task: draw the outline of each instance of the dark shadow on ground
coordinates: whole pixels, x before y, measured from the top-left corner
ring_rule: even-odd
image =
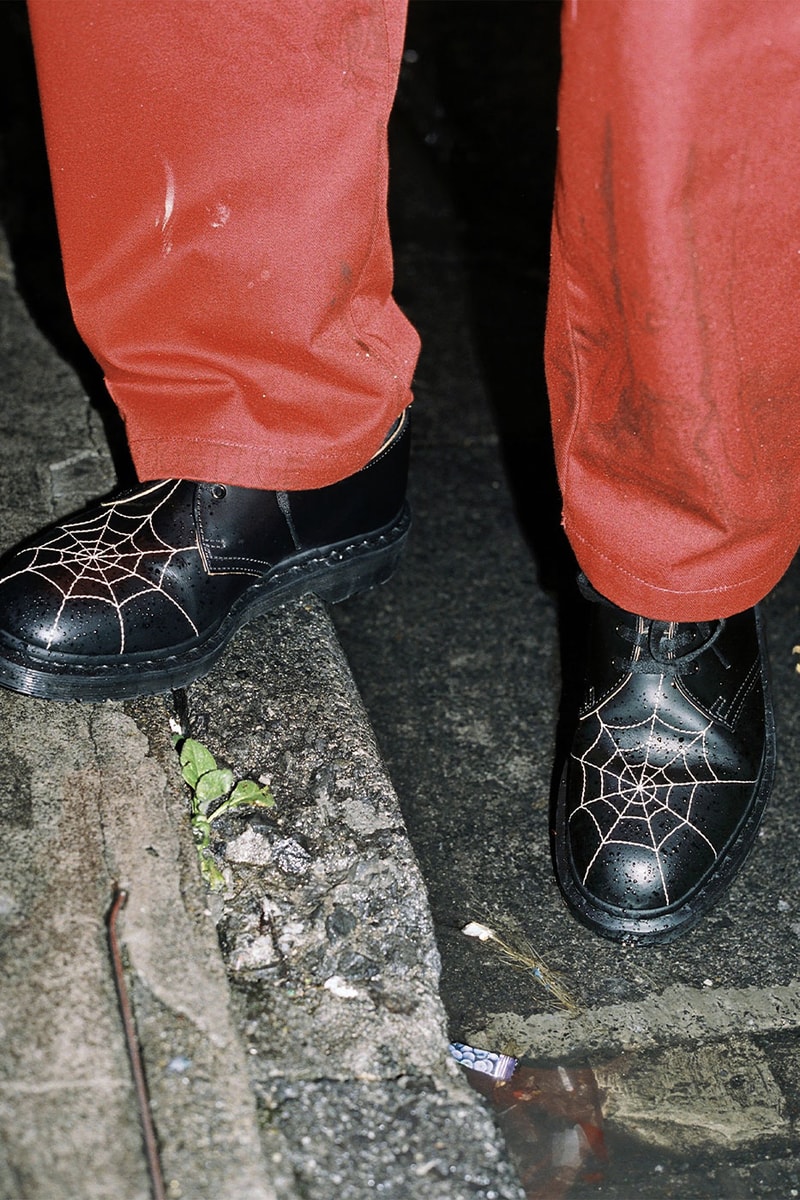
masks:
[[[556,587],[567,552],[558,528],[560,503],[553,460],[543,362],[543,344],[549,258],[550,227],[556,152],[556,99],[560,67],[559,36],[560,5],[552,0],[477,0],[467,4],[436,0],[411,1],[405,62],[398,95],[396,119],[408,122],[434,162],[452,199],[467,265],[473,336],[501,444],[504,461],[521,527],[533,550],[543,586]],[[402,194],[392,204],[393,229],[398,240],[404,235]]]
[[[134,475],[121,420],[105,389],[101,370],[81,338],[73,322],[64,279],[39,100],[25,0],[5,0],[0,5],[0,218],[8,241],[18,290],[36,325],[59,353],[76,371],[87,394],[103,421],[119,479],[125,483],[133,482]]]
[[[561,635],[562,700],[554,759],[554,789],[572,730],[581,686],[579,640],[574,633],[582,627],[581,601],[575,583],[577,565],[560,525],[561,499],[555,470],[544,368],[544,336],[549,268],[550,233],[557,145],[557,94],[560,69],[560,4],[554,0],[471,0],[470,4],[439,0],[410,0],[406,58],[399,86],[393,131],[397,139],[412,130],[419,152],[428,155],[452,203],[468,279],[470,332],[499,439],[502,459],[520,530],[532,552],[540,585],[556,597]],[[400,185],[391,198],[392,230],[397,244],[415,232],[406,225],[407,199]]]

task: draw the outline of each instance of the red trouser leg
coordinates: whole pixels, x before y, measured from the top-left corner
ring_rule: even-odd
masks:
[[[565,527],[581,565],[595,587],[621,606],[649,617],[690,621],[724,616],[754,604],[780,579],[800,541],[800,343],[800,22],[796,0],[602,0],[565,0],[563,23],[564,66],[560,110],[560,160],[555,211],[547,363]]]
[[[141,479],[177,476],[282,490],[322,486],[356,471],[377,449],[391,423],[410,400],[409,386],[418,350],[417,336],[391,300],[392,264],[386,216],[386,129],[402,47],[405,0],[279,0],[30,0],[30,14],[68,290],[79,330],[100,363],[126,424],[135,464]]]

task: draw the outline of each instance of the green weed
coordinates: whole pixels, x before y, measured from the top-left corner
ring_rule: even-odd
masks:
[[[233,771],[227,767],[220,767],[207,747],[195,739],[177,734],[171,739],[179,755],[183,778],[191,792],[191,824],[197,848],[201,872],[208,885],[214,890],[219,890],[224,884],[224,879],[211,850],[212,823],[231,811],[244,808],[272,808],[276,802],[269,787],[259,785],[256,781],[248,779],[236,780]]]

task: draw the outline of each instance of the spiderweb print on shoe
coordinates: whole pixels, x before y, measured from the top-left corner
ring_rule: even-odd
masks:
[[[726,790],[752,786],[757,779],[721,775],[711,761],[719,761],[719,747],[712,722],[693,705],[682,715],[696,717],[696,722],[677,724],[669,696],[670,685],[661,675],[650,712],[640,721],[627,724],[613,718],[616,698],[630,680],[625,680],[615,694],[591,713],[583,736],[591,738],[585,750],[572,756],[580,770],[581,790],[569,821],[582,827],[580,838],[584,851],[580,871],[581,882],[587,886],[596,867],[607,872],[609,859],[619,855],[655,901],[667,906],[674,900],[674,871],[668,860],[680,850],[690,849],[695,865],[706,859],[705,869],[712,867],[732,830],[724,815]],[[716,797],[709,821],[709,796]]]
[[[60,602],[49,618],[48,628],[41,631],[42,643],[47,650],[58,640],[64,619],[74,620],[76,605],[84,606],[89,620],[93,605],[103,607],[107,619],[109,609],[115,616],[119,635],[118,654],[126,650],[125,610],[135,602],[164,601],[172,614],[181,617],[186,622],[187,636],[198,633],[195,623],[179,597],[174,580],[167,577],[177,555],[201,555],[195,534],[184,544],[172,544],[157,530],[158,516],[184,482],[170,479],[137,491],[133,495],[103,504],[89,519],[68,522],[58,527],[51,538],[18,553],[19,568],[8,572],[3,583],[35,575],[60,593]],[[106,618],[103,633],[108,632]]]

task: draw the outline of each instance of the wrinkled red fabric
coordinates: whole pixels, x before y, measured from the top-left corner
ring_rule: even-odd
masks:
[[[66,278],[77,327],[104,370],[109,390],[123,415],[136,468],[142,479],[179,476],[279,490],[323,486],[357,470],[376,451],[390,425],[407,404],[419,339],[391,299],[392,263],[386,216],[386,130],[402,49],[405,15],[403,0],[191,0],[32,0],[29,7]]]
[[[546,358],[565,527],[581,565],[596,589],[627,609],[650,617],[679,620],[711,619],[744,609],[762,598],[782,575],[800,542],[800,456],[798,314],[800,310],[800,12],[795,0],[565,0],[563,11],[563,74],[560,99],[560,142]]]
[[[324,485],[356,470],[373,452],[407,401],[418,339],[391,299],[392,266],[385,211],[386,125],[401,55],[403,2],[215,0],[31,0],[30,9],[67,283],[78,327],[101,364],[123,417],[140,477],[179,475],[283,490]],[[799,542],[795,324],[800,270],[800,24],[794,0],[564,0],[559,160],[546,357],[566,532],[592,584],[620,605],[653,617],[683,620],[722,616],[758,601],[783,573]]]

